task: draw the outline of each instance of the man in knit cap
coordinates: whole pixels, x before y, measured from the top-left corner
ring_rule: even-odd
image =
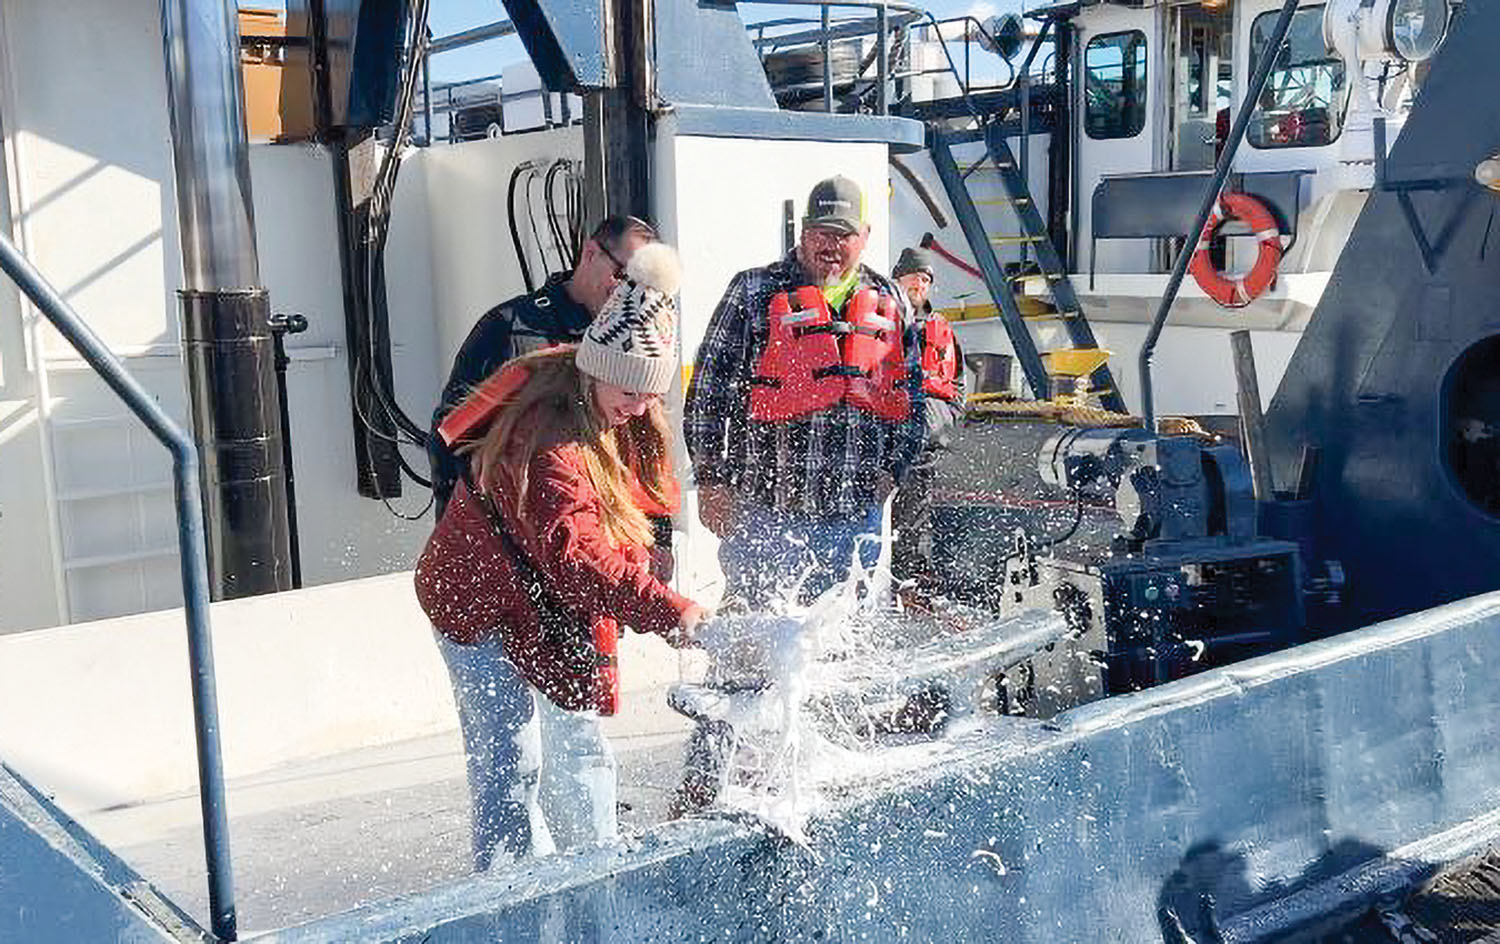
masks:
[[[916,325],[921,339],[921,361],[927,434],[927,445],[902,484],[892,504],[892,526],[895,536],[892,557],[892,574],[900,581],[918,580],[931,574],[931,489],[937,454],[945,448],[964,407],[966,381],[961,348],[944,316],[934,312],[928,297],[936,277],[932,257],[925,249],[909,247],[902,252],[892,274],[914,308]]]

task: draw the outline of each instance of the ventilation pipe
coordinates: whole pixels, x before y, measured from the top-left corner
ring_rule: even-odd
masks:
[[[259,281],[239,57],[237,7],[233,0],[162,0],[161,9],[183,272],[181,291],[182,336],[194,440],[200,456],[210,582],[214,599],[230,599],[291,588],[288,512],[269,300]]]

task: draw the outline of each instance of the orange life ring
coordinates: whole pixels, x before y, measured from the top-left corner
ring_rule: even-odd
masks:
[[[1221,193],[1217,206],[1207,220],[1190,263],[1189,270],[1201,288],[1221,306],[1232,308],[1243,307],[1258,297],[1274,282],[1282,251],[1279,227],[1274,217],[1263,203],[1248,194],[1233,192]],[[1210,244],[1221,226],[1230,219],[1245,221],[1249,225],[1259,242],[1258,256],[1252,268],[1242,276],[1232,276],[1216,269],[1210,257]]]

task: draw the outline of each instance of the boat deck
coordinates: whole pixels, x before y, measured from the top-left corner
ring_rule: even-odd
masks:
[[[328,757],[229,782],[230,835],[241,935],[282,927],[461,878],[469,872],[468,800],[461,743],[456,732]],[[196,793],[86,816],[84,824],[164,894],[207,927],[207,891]],[[629,833],[665,820],[670,790],[676,786],[687,729],[685,721],[673,729],[612,733],[620,774],[621,825]]]

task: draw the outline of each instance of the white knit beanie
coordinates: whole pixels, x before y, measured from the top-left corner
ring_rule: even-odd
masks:
[[[575,357],[578,368],[596,379],[633,392],[663,394],[670,390],[677,368],[675,295],[680,281],[680,264],[675,250],[663,243],[648,243],[635,251],[626,267],[625,277],[614,289],[581,340]]]

